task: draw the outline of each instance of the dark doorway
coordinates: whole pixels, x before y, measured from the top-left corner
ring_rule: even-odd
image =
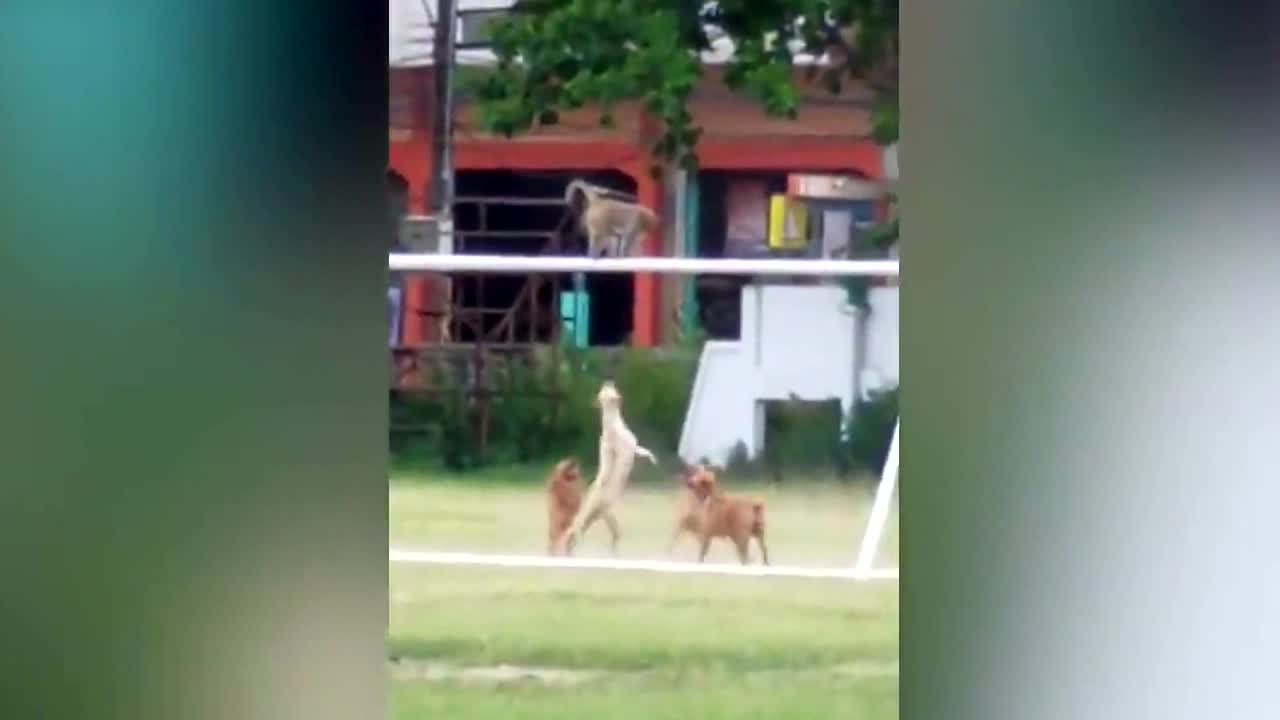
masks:
[[[585,255],[586,242],[563,204],[520,204],[500,202],[504,198],[538,198],[561,201],[568,181],[577,178],[626,193],[635,193],[635,182],[621,173],[584,171],[536,172],[499,170],[491,171],[458,171],[456,178],[455,229],[459,238],[458,252],[468,254]],[[634,279],[630,274],[595,274],[586,276],[586,290],[590,299],[590,345],[617,345],[625,343],[631,332]],[[454,285],[454,302],[463,307],[507,307],[514,303],[528,281],[523,275],[495,274],[482,276],[460,276]],[[558,318],[559,300],[549,284],[536,300],[541,317]],[[570,274],[557,275],[560,290],[572,290],[574,280]],[[540,343],[552,338],[550,327],[536,329]],[[501,318],[485,319],[486,330],[493,327]],[[467,236],[467,232],[483,229],[487,232],[481,236]],[[465,342],[477,339],[464,334],[454,339]]]

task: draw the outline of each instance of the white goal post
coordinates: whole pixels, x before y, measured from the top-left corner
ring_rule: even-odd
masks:
[[[392,253],[389,257],[389,269],[396,272],[533,274],[542,273],[600,273],[725,274],[734,275],[808,277],[852,276],[894,278],[900,276],[899,260],[765,259],[732,259],[645,257],[595,259],[579,256],[537,256]],[[863,580],[898,580],[898,568],[875,569],[875,560],[890,512],[898,477],[900,449],[900,419],[895,424],[887,457],[853,566],[835,567],[744,566],[679,562],[416,551],[391,547],[390,562],[405,563],[515,567],[602,569],[681,573],[825,578]]]
[[[401,272],[474,272],[520,274],[553,273],[577,273],[739,274],[763,276],[804,276],[811,277],[834,276],[899,277],[899,260],[774,259],[637,257],[596,259],[580,256],[540,256],[402,253],[389,255],[389,270]]]

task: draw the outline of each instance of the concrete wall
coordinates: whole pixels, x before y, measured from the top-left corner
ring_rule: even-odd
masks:
[[[846,412],[853,399],[855,323],[855,310],[846,303],[846,290],[836,286],[746,286],[742,292],[741,341],[746,354],[744,369],[752,372],[756,400],[784,400],[792,397],[803,400],[840,399]]]
[[[854,403],[859,311],[847,304],[844,288],[833,286],[747,286],[742,291],[741,340],[707,342],[701,357],[682,432],[679,453],[687,463],[705,459],[715,464],[724,464],[735,446],[741,443],[752,458],[765,447],[763,401],[795,398],[812,401],[838,399],[846,412]],[[898,383],[898,287],[873,288],[869,299],[872,310],[866,319],[863,391],[892,387]]]
[[[899,385],[899,287],[873,287],[868,298],[871,310],[866,319],[867,325],[866,336],[867,344],[864,368],[861,375],[861,389],[863,393],[880,389],[890,389]]]

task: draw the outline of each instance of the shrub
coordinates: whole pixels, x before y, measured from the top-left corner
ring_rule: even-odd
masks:
[[[391,407],[392,424],[415,426],[414,434],[392,433],[392,463],[398,466],[439,467],[462,471],[507,464],[548,463],[566,455],[575,455],[588,466],[595,465],[600,418],[593,402],[602,380],[614,378],[623,393],[625,417],[642,442],[669,464],[676,452],[700,352],[694,343],[659,349],[572,349],[538,352],[529,362],[507,362],[491,368],[490,379],[498,393],[486,399],[470,393],[458,368],[441,365],[430,369],[428,381],[438,391],[430,396],[394,397]],[[761,457],[747,462],[744,448],[738,448],[727,464],[734,474],[768,477],[783,483],[789,474],[831,470],[842,477],[856,471],[880,472],[887,455],[898,410],[897,387],[859,403],[842,435],[838,403],[772,402],[766,414],[766,445]],[[483,451],[480,446],[480,409],[489,402],[488,442]],[[549,391],[558,387],[559,401]]]
[[[487,374],[495,393],[489,398],[477,397],[458,379],[465,376],[455,368],[434,367],[427,379],[436,392],[428,396],[393,398],[391,410],[392,423],[416,426],[419,431],[412,439],[394,433],[392,439],[393,464],[440,465],[452,470],[466,470],[493,465],[550,461],[571,453],[589,464],[595,459],[600,420],[593,402],[602,380],[612,377],[623,391],[626,420],[644,443],[662,457],[675,454],[699,354],[696,349],[681,347],[673,349],[569,349],[536,353],[529,362],[508,362],[493,366]],[[490,422],[485,449],[480,449],[481,408],[488,401]],[[558,388],[558,402],[551,389]]]
[[[850,423],[842,443],[843,460],[850,468],[879,472],[885,463],[899,411],[899,389],[896,387],[890,390],[874,394],[870,399],[860,402]]]

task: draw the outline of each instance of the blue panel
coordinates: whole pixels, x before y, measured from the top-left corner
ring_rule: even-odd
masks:
[[[581,348],[587,347],[589,339],[589,297],[585,292],[565,291],[560,293],[560,316],[562,324],[561,340],[565,343],[571,343],[575,346]]]
[[[685,237],[685,256],[698,258],[700,219],[700,197],[697,171],[687,173],[685,213],[683,220]],[[698,328],[698,307],[695,289],[696,283],[694,275],[685,275],[682,281],[682,330],[686,335],[691,333]]]

